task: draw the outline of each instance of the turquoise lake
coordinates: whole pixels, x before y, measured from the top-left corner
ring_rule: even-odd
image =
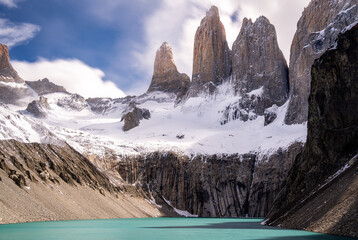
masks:
[[[262,219],[212,218],[143,218],[139,219],[117,219],[95,220],[62,221],[48,222],[40,222],[0,225],[0,240],[64,240],[138,240],[142,239],[153,240],[160,240],[164,239],[177,240],[202,240],[207,239],[224,240],[244,240],[248,239],[253,240],[314,240],[353,239],[302,231],[288,230],[277,228],[263,226],[259,225]]]

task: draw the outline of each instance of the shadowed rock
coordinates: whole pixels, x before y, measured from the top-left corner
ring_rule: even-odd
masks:
[[[283,227],[305,229],[329,233],[353,236],[358,237],[357,221],[358,215],[358,206],[356,200],[358,196],[357,160],[358,146],[358,67],[358,23],[352,28],[339,36],[335,47],[329,50],[316,60],[312,68],[312,85],[309,100],[308,129],[307,141],[303,151],[295,160],[286,185],[280,193],[269,216],[269,223],[275,225],[282,224]],[[349,167],[346,171],[332,179],[330,183],[326,183],[329,178],[344,166]]]
[[[290,102],[285,121],[288,124],[301,123],[307,121],[308,111],[308,99],[310,91],[311,79],[311,67],[315,59],[319,58],[335,41],[340,31],[350,24],[358,20],[358,0],[336,0],[332,1],[322,0],[312,0],[309,5],[305,9],[297,25],[297,30],[294,36],[291,47],[290,62]]]

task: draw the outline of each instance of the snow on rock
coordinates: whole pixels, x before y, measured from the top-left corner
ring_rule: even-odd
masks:
[[[185,217],[198,217],[198,215],[195,215],[191,214],[187,211],[180,210],[171,205],[170,201],[167,200],[163,197],[162,197],[165,202],[178,214]]]

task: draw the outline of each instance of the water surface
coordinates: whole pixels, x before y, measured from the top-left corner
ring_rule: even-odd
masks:
[[[205,240],[211,239],[220,240],[276,240],[343,240],[354,239],[303,231],[291,230],[262,226],[259,224],[263,219],[214,218],[138,218],[136,219],[117,219],[95,220],[60,221],[50,222],[40,222],[0,225],[0,239],[3,240],[101,240],[140,240],[144,239],[149,240]]]

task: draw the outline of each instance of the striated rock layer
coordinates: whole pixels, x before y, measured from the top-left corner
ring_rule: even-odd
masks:
[[[239,108],[242,109],[240,118],[245,121],[245,115],[249,115],[250,111],[259,115],[263,115],[265,110],[274,105],[281,106],[288,100],[288,67],[285,59],[278,45],[275,28],[266,17],[261,16],[254,22],[245,18],[243,22],[241,30],[236,40],[233,44],[232,55],[232,80],[235,86],[236,91],[242,95],[242,100]]]
[[[115,167],[122,179],[131,184],[138,182],[158,199],[166,199],[175,207],[203,217],[242,217],[247,215],[251,217],[262,217],[266,215],[286,179],[288,171],[296,155],[300,152],[302,147],[301,143],[295,143],[286,150],[280,150],[270,156],[260,160],[255,154],[212,156],[197,156],[191,159],[171,152],[165,153],[154,153],[143,156],[125,158]]]
[[[189,97],[197,95],[202,92],[211,92],[216,88],[214,87],[221,83],[231,75],[231,53],[226,40],[226,35],[224,27],[220,20],[219,12],[217,7],[212,6],[201,21],[200,25],[197,30],[195,35],[194,44],[193,70],[192,77],[192,82],[189,91]]]
[[[308,97],[310,92],[311,72],[311,67],[315,59],[319,58],[335,41],[340,31],[348,25],[358,20],[358,0],[312,0],[309,5],[305,9],[297,25],[297,30],[294,36],[291,47],[290,64],[290,101],[288,110],[285,121],[289,124],[301,123],[307,121],[308,107]]]
[[[348,235],[358,237],[358,206],[357,201],[358,193],[358,163],[357,159],[358,149],[358,61],[358,23],[351,29],[340,35],[335,48],[329,50],[316,61],[312,68],[312,85],[309,98],[308,133],[307,141],[303,151],[295,161],[286,185],[279,195],[269,216],[269,223],[273,225],[279,224],[283,227],[305,229],[335,234]],[[343,173],[340,177],[337,172],[340,168]],[[316,204],[321,206],[315,208]]]
[[[160,91],[168,93],[175,93],[180,100],[187,92],[189,88],[190,84],[190,79],[187,75],[183,73],[179,73],[175,64],[173,57],[172,48],[167,42],[163,42],[161,46],[157,51],[155,59],[154,67],[154,71],[151,83],[147,92]]]

